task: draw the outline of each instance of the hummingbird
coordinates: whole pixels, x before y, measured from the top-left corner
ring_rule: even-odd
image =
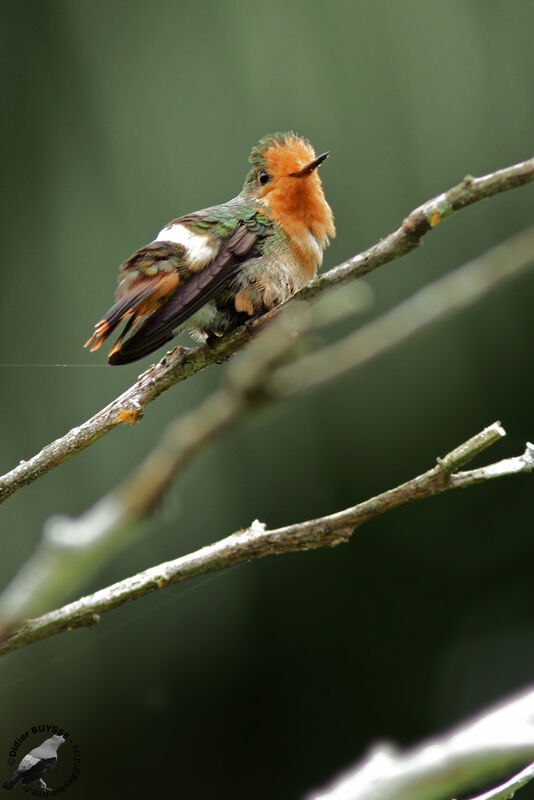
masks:
[[[280,304],[315,276],[322,261],[324,250],[335,233],[333,213],[326,200],[317,168],[329,156],[328,151],[317,156],[309,141],[291,132],[268,134],[253,148],[249,158],[250,168],[240,193],[230,201],[182,216],[168,223],[150,243],[134,252],[120,267],[115,302],[99,322],[85,346],[96,351],[108,336],[126,319],[124,328],[109,353],[108,362],[113,365],[130,363],[154,351],[185,329],[201,340],[211,340]]]

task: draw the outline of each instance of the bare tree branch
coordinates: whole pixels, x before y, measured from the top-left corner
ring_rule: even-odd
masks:
[[[309,800],[444,800],[456,793],[463,793],[474,785],[490,781],[503,772],[514,768],[534,756],[534,690],[525,694],[462,726],[453,732],[427,742],[406,752],[399,752],[389,745],[381,745],[361,764],[343,776],[329,790],[310,796]],[[502,800],[533,777],[534,770],[532,764],[505,784],[472,800]]]
[[[275,390],[283,396],[314,387],[362,365],[387,349],[398,345],[420,330],[481,299],[500,284],[516,276],[526,267],[531,266],[534,261],[534,227],[530,227],[434,282],[426,286],[385,314],[363,326],[345,338],[280,370],[275,377]]]
[[[278,314],[280,310],[275,310],[222,338],[215,345],[189,349],[177,347],[139,377],[136,383],[91,418],[46,446],[36,455],[20,464],[0,478],[0,503],[19,489],[29,484],[112,430],[121,423],[136,423],[141,417],[145,407],[167,389],[208,366],[237,352]],[[411,251],[419,245],[422,237],[443,219],[460,209],[501,192],[522,186],[534,180],[534,157],[525,161],[478,178],[468,176],[459,184],[413,210],[398,229],[365,251],[317,278],[285,304],[293,304],[299,299],[308,300],[334,286],[358,278],[376,268]]]
[[[117,549],[132,539],[175,475],[186,466],[199,450],[259,405],[278,399],[325,380],[390,348],[410,334],[456,308],[460,308],[484,295],[499,282],[516,274],[532,257],[534,250],[534,227],[513,238],[509,249],[501,244],[479,259],[455,271],[403,303],[397,320],[397,308],[371,323],[372,335],[368,335],[369,326],[326,349],[327,358],[320,353],[299,359],[294,346],[296,339],[347,313],[347,307],[331,292],[311,304],[296,303],[278,313],[271,325],[258,336],[253,345],[228,366],[222,386],[196,409],[173,422],[167,429],[158,445],[123,484],[109,493],[78,519],[54,517],[46,524],[40,545],[0,596],[0,629],[7,635],[19,621],[59,602]],[[533,453],[529,445],[524,455],[481,469],[455,475],[442,463],[440,469],[447,474],[450,487],[483,481],[490,478],[530,470]],[[343,296],[352,308],[360,308],[365,301],[365,293],[352,286],[352,291],[343,290]],[[426,495],[429,486],[417,479],[409,489],[415,500],[421,490]],[[286,363],[288,359],[298,359],[292,366],[297,375],[296,382]],[[382,501],[397,497],[396,490],[380,496]],[[357,346],[350,348],[345,344],[362,334]],[[311,360],[315,362],[309,379],[310,370],[300,368]],[[465,446],[469,460],[474,456],[470,441]],[[457,466],[454,453],[446,457]],[[370,502],[377,508],[376,498]]]
[[[432,469],[397,487],[349,508],[327,516],[271,530],[257,520],[248,528],[195,552],[156,566],[67,605],[36,618],[26,620],[0,644],[0,656],[65,630],[97,623],[100,614],[146,594],[203,574],[221,570],[242,562],[271,555],[335,545],[348,540],[355,529],[374,518],[407,503],[455,488],[468,486],[491,478],[534,471],[534,445],[528,444],[524,455],[469,472],[457,472],[457,468],[506,435],[502,426],[496,422],[444,456]],[[0,598],[0,611],[4,626],[19,615],[24,605],[35,600],[36,582],[40,577],[39,570],[49,567],[49,558],[52,570],[65,566],[69,575],[76,574],[81,564],[76,560],[77,552],[83,569],[87,563],[88,521],[82,517],[79,521],[60,520],[60,526],[52,541],[44,545],[45,553],[36,553],[37,564],[27,564]],[[110,520],[107,507],[100,504],[109,503],[109,496],[87,513],[92,516],[93,531],[89,534],[98,555],[101,544],[98,537],[109,533],[109,526],[117,521],[116,516]],[[61,569],[62,586],[64,592],[65,572]],[[82,548],[75,549],[81,538]]]
[[[517,790],[521,788],[531,781],[534,777],[534,763],[531,764],[504,783],[470,800],[508,800],[514,796]]]
[[[525,161],[478,178],[466,176],[462,182],[445,192],[427,201],[409,213],[399,228],[371,247],[322,275],[302,290],[299,294],[313,293],[326,282],[329,286],[334,282],[338,284],[361,277],[376,268],[408,253],[419,246],[423,236],[439,224],[442,220],[463,208],[499,193],[528,184],[534,180],[534,157]]]

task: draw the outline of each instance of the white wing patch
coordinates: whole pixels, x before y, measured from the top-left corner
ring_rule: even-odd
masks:
[[[182,245],[186,250],[189,266],[195,271],[202,269],[208,263],[214,258],[218,251],[219,247],[217,242],[212,240],[210,236],[195,233],[190,230],[182,223],[174,223],[162,229],[154,241],[168,241]]]
[[[20,763],[18,769],[19,772],[24,772],[30,769],[42,759],[32,756],[31,753],[25,756]]]

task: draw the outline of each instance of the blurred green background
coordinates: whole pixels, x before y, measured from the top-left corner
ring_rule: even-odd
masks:
[[[251,146],[266,132],[294,129],[333,154],[320,171],[339,231],[324,261],[329,268],[390,232],[414,206],[458,182],[466,173],[483,174],[533,155],[534,6],[522,0],[447,0],[443,2],[287,2],[4,0],[1,5],[3,128],[0,469],[3,473],[88,417],[125,389],[154,358],[124,368],[109,368],[103,350],[91,355],[81,347],[114,293],[117,265],[175,216],[228,199],[240,190]],[[262,560],[167,590],[107,614],[97,627],[59,636],[8,656],[1,663],[0,761],[17,732],[41,721],[66,727],[81,750],[82,774],[69,796],[174,794],[190,797],[299,799],[353,763],[379,738],[409,745],[534,681],[533,478],[523,476],[417,503],[368,524],[344,547]],[[429,468],[434,459],[498,418],[510,435],[477,463],[518,454],[533,436],[533,273],[335,384],[247,421],[198,460],[174,489],[151,529],[82,588],[85,593],[216,540],[258,518],[273,527],[346,508]],[[225,367],[214,367],[170,391],[149,407],[141,425],[118,430],[1,505],[3,583],[33,550],[45,519],[56,512],[79,514],[127,473],[175,415],[197,405],[218,383]],[[417,252],[369,276],[377,299],[367,319],[533,222],[534,189],[529,186],[463,211],[431,234]]]

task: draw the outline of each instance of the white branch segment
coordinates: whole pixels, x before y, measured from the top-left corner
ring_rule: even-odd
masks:
[[[455,475],[451,476],[451,483],[456,487],[466,486],[471,484],[505,476],[510,476],[522,473],[534,471],[534,444],[527,442],[525,451],[522,455],[515,457],[504,459],[484,467],[472,470],[465,470]]]
[[[508,770],[516,769],[519,764],[532,760],[534,756],[534,689],[443,736],[431,740],[411,750],[400,752],[390,745],[382,745],[376,748],[366,760],[344,776],[330,789],[310,796],[308,800],[448,800],[456,794],[464,793],[475,784],[488,783]],[[532,777],[532,766],[516,777],[516,789]],[[482,800],[509,797],[506,793],[496,794],[496,789],[473,799]],[[499,788],[505,792],[506,783]]]
[[[514,796],[516,791],[524,786],[534,778],[534,762],[504,783],[483,794],[471,799],[472,800],[508,800]]]

